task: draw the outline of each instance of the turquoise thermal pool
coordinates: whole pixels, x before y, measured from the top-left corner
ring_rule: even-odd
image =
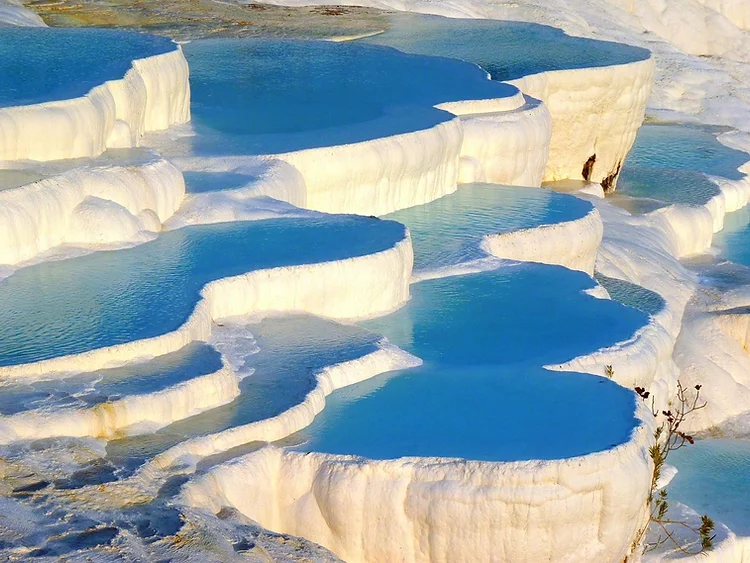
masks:
[[[0,107],[16,106],[63,100],[83,96],[92,88],[110,80],[122,79],[131,66],[131,61],[172,51],[178,48],[173,41],[163,37],[113,30],[92,29],[0,28]]]
[[[502,233],[579,219],[587,215],[592,209],[592,205],[580,199],[541,189],[484,184],[464,184],[454,193],[427,204],[406,209],[391,214],[385,217],[408,225],[411,233],[415,256],[415,272],[460,264],[486,256],[479,246],[485,235]]]
[[[610,278],[598,273],[594,276],[598,283],[604,287],[610,295],[611,299],[629,307],[639,310],[649,315],[655,315],[661,312],[665,306],[665,301],[660,295],[654,292],[635,284],[622,280],[614,278]]]
[[[389,46],[410,53],[458,58],[478,65],[488,72],[494,80],[512,80],[527,75],[547,71],[595,67],[629,63],[647,59],[650,55],[647,50],[622,44],[569,36],[559,29],[532,23],[489,20],[448,18],[418,14],[398,13],[389,16],[391,27],[383,33],[359,40],[364,43]]]
[[[425,361],[423,367],[381,376],[334,392],[312,425],[293,438],[301,442],[299,449],[378,458],[409,456],[436,456],[498,461],[565,458],[607,449],[627,441],[635,425],[633,393],[605,379],[590,375],[550,372],[543,365],[557,364],[627,339],[648,322],[647,314],[612,301],[596,299],[583,292],[596,284],[589,276],[560,267],[520,263],[477,274],[439,278],[412,284],[412,299],[401,309],[385,317],[362,323],[363,327],[385,336],[392,342]],[[542,190],[476,184],[460,187],[457,193],[421,207],[405,210],[388,216],[404,223],[412,234],[417,267],[430,268],[459,263],[477,255],[481,236],[586,216],[592,204],[567,195]],[[603,408],[588,408],[595,401]]]
[[[191,69],[192,113],[196,136],[182,139],[178,151],[200,154],[257,154],[280,153],[316,147],[338,145],[426,129],[453,118],[451,114],[432,107],[443,102],[509,97],[518,92],[514,87],[487,80],[486,74],[476,66],[452,59],[410,55],[382,47],[348,43],[300,42],[244,39],[196,40],[183,48]]]
[[[0,310],[5,311],[0,321],[0,366],[27,363],[157,336],[174,330],[184,323],[198,301],[200,291],[208,282],[258,269],[335,260],[365,255],[391,248],[404,237],[404,228],[398,223],[354,216],[322,216],[318,218],[286,220],[278,219],[189,227],[165,233],[153,241],[127,250],[97,253],[74,259],[43,263],[22,269],[0,282]]]
[[[702,205],[719,193],[719,188],[705,174],[736,180],[745,176],[737,168],[749,160],[747,154],[724,145],[717,139],[720,129],[686,124],[645,124],[639,131],[633,148],[624,164],[618,185],[618,194],[670,204]]]
[[[215,349],[203,343],[193,343],[176,352],[157,357],[145,363],[132,364],[125,367],[99,370],[95,372],[78,374],[61,379],[18,381],[7,382],[0,387],[0,414],[9,415],[28,410],[37,409],[48,411],[54,409],[76,407],[89,407],[128,396],[154,393],[187,380],[218,371],[222,366],[221,356]]]
[[[328,366],[360,358],[378,349],[381,336],[359,327],[349,326],[307,315],[286,315],[266,318],[259,322],[250,324],[240,318],[227,320],[226,329],[218,328],[219,336],[224,329],[235,339],[251,335],[258,347],[244,346],[251,351],[244,359],[241,372],[244,376],[240,382],[240,395],[228,404],[172,424],[149,436],[140,436],[109,442],[108,457],[115,462],[132,469],[149,457],[188,438],[209,434],[276,416],[302,402],[307,394],[315,387],[317,373]]]
[[[670,500],[682,502],[701,514],[709,514],[713,519],[726,525],[736,534],[744,536],[750,535],[750,441],[722,439],[698,440],[695,445],[677,450],[670,458],[670,462],[679,470],[669,487]]]
[[[299,433],[299,449],[386,459],[404,456],[453,457],[493,461],[566,458],[608,449],[627,441],[638,421],[634,418],[634,393],[604,378],[574,373],[549,372],[540,366],[559,363],[629,338],[647,322],[647,315],[609,300],[600,300],[582,293],[595,284],[587,275],[558,267],[526,264],[470,275],[424,281],[412,286],[412,298],[404,308],[384,318],[362,323],[365,328],[385,335],[394,343],[424,360],[423,367],[382,376],[332,393],[325,409],[308,428]]]

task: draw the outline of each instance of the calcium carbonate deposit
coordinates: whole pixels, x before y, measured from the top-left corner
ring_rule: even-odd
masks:
[[[364,10],[307,0],[276,0],[276,7],[239,0],[89,3],[0,0],[0,558],[9,560],[132,561],[564,562],[749,561],[747,472],[750,467],[750,179],[750,9],[743,0],[405,0],[355,0]],[[707,403],[680,424],[688,443],[655,469],[656,428],[678,408],[684,388]],[[701,514],[711,515],[710,550],[699,555]]]

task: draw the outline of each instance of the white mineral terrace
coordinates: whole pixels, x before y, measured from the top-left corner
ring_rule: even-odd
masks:
[[[48,102],[31,105],[0,108],[0,161],[27,160],[45,161],[58,159],[97,156],[109,148],[134,147],[146,132],[162,130],[174,124],[185,123],[190,119],[189,67],[178,45],[175,49],[171,52],[133,61],[131,68],[121,80],[112,80],[94,88],[84,96],[67,100]]]
[[[512,82],[520,90],[508,98],[442,104],[456,117],[428,129],[362,142],[268,156],[187,157],[116,166],[92,163],[0,192],[0,265],[24,265],[63,244],[83,247],[144,242],[161,232],[191,225],[316,212],[382,215],[435,200],[455,191],[459,183],[477,182],[537,186],[543,181],[583,178],[612,188],[645,114],[654,75],[654,58],[629,64],[539,73]],[[310,424],[333,391],[391,371],[419,365],[420,360],[382,339],[375,351],[356,359],[331,365],[315,374],[315,385],[302,401],[277,416],[184,441],[149,460],[127,484],[143,494],[153,493],[176,472],[192,474],[175,503],[214,514],[230,506],[270,530],[302,536],[327,548],[346,561],[502,561],[619,562],[634,554],[633,539],[646,520],[653,418],[639,401],[636,407],[639,423],[627,442],[608,450],[569,459],[505,463],[439,458],[368,459],[317,453],[303,454],[270,445],[195,474],[198,461],[252,442],[280,441]],[[702,207],[671,206],[635,217],[587,191],[578,194],[596,207],[580,219],[500,234],[487,233],[481,248],[496,258],[546,263],[629,281],[662,295],[666,306],[630,339],[547,369],[602,375],[612,365],[619,385],[650,388],[661,407],[674,395],[678,379],[688,385],[706,381],[707,408],[692,423],[692,430],[706,430],[745,412],[750,401],[750,317],[744,295],[728,296],[718,304],[690,304],[698,282],[679,260],[708,250],[726,215],[750,202],[750,181],[715,179],[721,192]],[[0,367],[0,378],[61,377],[70,372],[91,371],[163,355],[210,338],[217,320],[265,313],[304,312],[335,319],[354,320],[387,314],[409,300],[414,252],[409,235],[382,252],[342,260],[258,270],[208,283],[188,320],[178,330],[156,337],[27,364]],[[0,166],[21,167],[20,161],[95,157],[108,149],[139,146],[145,134],[190,121],[189,67],[178,46],[172,52],[135,61],[125,77],[94,87],[85,97],[0,110]],[[150,394],[128,396],[92,407],[53,412],[28,411],[0,418],[0,443],[59,436],[110,438],[158,428],[230,402],[240,393],[237,374],[224,357],[221,369]],[[185,195],[184,171],[249,173],[254,179],[236,190]],[[742,0],[696,0],[693,4],[714,10],[720,20],[704,23],[710,29],[724,29],[724,20],[742,29],[750,28],[750,13]],[[675,7],[658,14],[647,0],[630,0],[623,8],[661,37]],[[703,561],[747,561],[750,555],[747,539],[730,537]],[[21,25],[35,20],[14,2],[0,4],[0,19]],[[695,49],[717,54],[725,45],[718,41]],[[435,7],[455,15],[456,6]],[[461,13],[477,13],[468,2]],[[80,498],[97,495],[91,487]]]

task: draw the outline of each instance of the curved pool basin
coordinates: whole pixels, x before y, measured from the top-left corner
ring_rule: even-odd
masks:
[[[456,192],[427,204],[402,210],[384,217],[405,224],[410,230],[415,253],[415,272],[456,265],[486,256],[480,245],[483,238],[489,234],[505,233],[583,218],[592,210],[593,206],[584,200],[542,189],[484,184],[462,184]]]
[[[196,226],[163,233],[155,240],[130,249],[96,253],[74,259],[42,263],[22,269],[0,282],[0,310],[4,311],[0,324],[0,366],[33,362],[161,335],[176,329],[184,323],[198,301],[201,289],[209,282],[259,269],[329,261],[366,255],[391,248],[404,237],[404,227],[397,223],[353,216],[327,216],[292,220],[278,219]]]
[[[518,91],[514,87],[487,80],[486,74],[476,66],[452,59],[410,55],[384,47],[348,43],[310,42],[246,39],[213,39],[192,42],[183,48],[190,66],[193,126],[198,135],[179,139],[177,152],[194,154],[275,154],[317,147],[339,145],[427,129],[453,118],[451,114],[432,107],[445,102],[513,97]]]
[[[178,47],[171,39],[119,30],[47,28],[0,28],[0,108],[63,100],[83,96],[94,87],[107,81],[121,79],[131,67],[132,61],[173,51]]]
[[[312,425],[298,434],[300,450],[388,459],[404,456],[453,457],[493,461],[566,458],[608,449],[627,441],[636,425],[634,393],[606,379],[584,374],[548,372],[542,368],[626,339],[649,321],[645,314],[612,301],[596,299],[582,292],[594,286],[589,276],[559,267],[523,264],[477,274],[424,281],[412,286],[412,299],[405,307],[386,317],[364,323],[364,327],[387,336],[395,344],[425,360],[423,367],[380,377],[334,392]]]
[[[559,29],[534,23],[490,20],[450,18],[419,14],[397,13],[389,15],[390,28],[383,33],[359,40],[364,43],[390,46],[409,53],[457,58],[479,65],[489,73],[494,80],[511,80],[539,72],[597,67],[628,63],[648,59],[651,54],[645,49],[618,43],[569,36]]]

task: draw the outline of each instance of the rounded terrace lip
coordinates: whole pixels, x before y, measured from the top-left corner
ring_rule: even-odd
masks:
[[[208,282],[262,269],[339,260],[372,254],[392,248],[406,237],[405,228],[397,223],[353,216],[327,216],[318,218],[288,220],[280,219],[190,227],[165,233],[155,240],[130,249],[97,253],[69,260],[43,263],[20,270],[0,283],[0,302],[5,313],[1,324],[0,365],[8,366],[45,360],[158,336],[177,329],[187,320],[200,298],[199,293]]]
[[[0,28],[0,76],[4,77],[0,85],[0,108],[66,100],[83,96],[93,88],[111,80],[119,80],[130,70],[133,61],[177,50],[177,46],[170,38],[113,30],[92,29],[36,28]],[[98,48],[90,49],[95,44]]]

